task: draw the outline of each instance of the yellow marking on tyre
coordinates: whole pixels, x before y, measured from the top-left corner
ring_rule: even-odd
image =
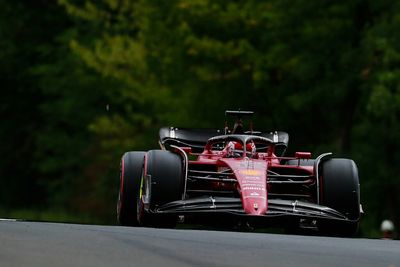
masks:
[[[142,199],[143,191],[143,179],[144,181],[143,177],[144,178],[142,174],[141,180],[139,194],[139,199],[141,200]]]

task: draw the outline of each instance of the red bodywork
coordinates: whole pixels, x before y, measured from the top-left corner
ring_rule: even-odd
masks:
[[[224,163],[233,170],[235,176],[238,182],[237,185],[237,189],[241,197],[243,208],[246,214],[257,215],[265,214],[268,208],[267,195],[267,190],[266,176],[268,165],[266,161],[254,159],[233,159],[226,158],[218,160]]]
[[[289,166],[280,164],[281,160],[291,160],[310,159],[312,153],[306,152],[296,152],[296,157],[277,157],[274,153],[275,147],[272,143],[265,153],[254,153],[249,157],[246,153],[249,148],[248,144],[238,157],[229,158],[227,150],[229,144],[222,150],[212,150],[210,145],[206,145],[203,153],[199,154],[191,153],[191,148],[182,148],[189,156],[197,156],[196,160],[189,161],[188,170],[195,169],[199,170],[212,168],[214,171],[219,172],[224,169],[232,171],[230,178],[235,182],[213,182],[206,184],[215,192],[236,191],[241,200],[245,214],[257,216],[266,214],[268,210],[268,194],[273,192],[276,196],[280,193],[290,193],[290,191],[282,190],[279,186],[274,184],[267,175],[269,170],[274,171],[280,171],[312,176],[314,172],[312,166]],[[300,184],[303,187],[311,187],[316,184],[314,179],[309,179]],[[310,189],[309,193],[305,193],[302,197],[315,200],[315,194],[312,194]],[[299,195],[295,188],[292,188],[293,193]]]

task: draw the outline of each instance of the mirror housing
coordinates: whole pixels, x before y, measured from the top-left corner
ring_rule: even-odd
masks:
[[[295,152],[295,157],[299,159],[311,159],[311,152]]]

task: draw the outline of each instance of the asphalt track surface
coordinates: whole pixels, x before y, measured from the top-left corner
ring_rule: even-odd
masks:
[[[248,267],[257,266],[372,266],[400,267],[400,241],[335,238],[255,233],[191,230],[178,230],[107,226],[5,221],[0,221],[0,267],[23,266],[39,267],[46,266],[144,266],[148,267],[155,266],[244,266]]]

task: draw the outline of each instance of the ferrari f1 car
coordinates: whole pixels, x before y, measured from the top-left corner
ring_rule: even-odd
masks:
[[[332,153],[325,153],[312,160],[310,152],[296,152],[293,157],[284,156],[290,139],[287,133],[278,131],[268,132],[253,131],[252,126],[245,130],[243,124],[243,118],[253,114],[249,111],[226,111],[226,115],[237,117],[233,127],[229,128],[227,124],[224,129],[220,130],[167,127],[161,128],[159,143],[162,149],[143,152],[133,151],[125,153],[121,160],[120,185],[117,209],[117,218],[121,225],[172,227],[176,225],[177,219],[192,220],[197,218],[202,222],[224,221],[259,226],[278,225],[290,230],[303,229],[314,229],[323,233],[346,236],[351,236],[357,231],[361,213],[359,181],[357,167],[353,160],[341,158],[332,158]]]

